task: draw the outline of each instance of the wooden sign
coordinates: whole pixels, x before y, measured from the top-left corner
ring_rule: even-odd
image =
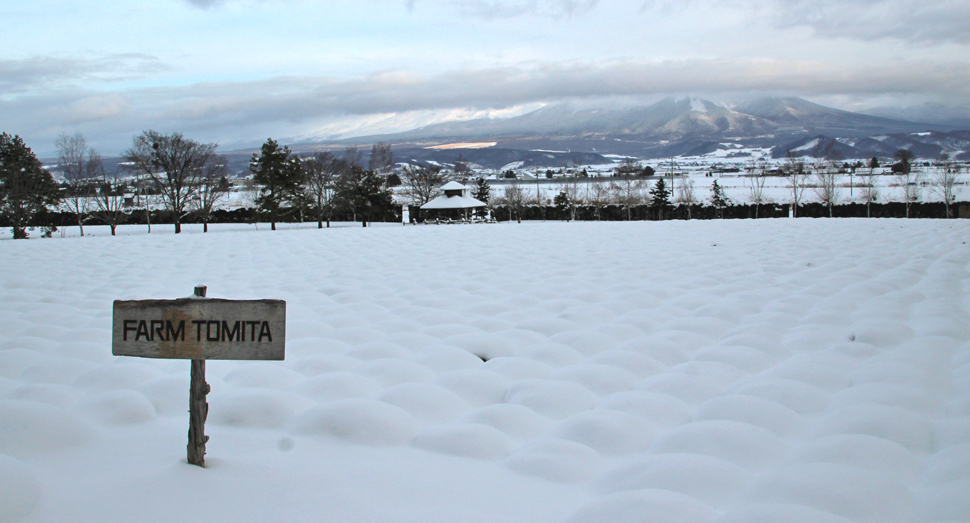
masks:
[[[257,360],[283,360],[285,351],[285,300],[231,300],[206,298],[206,286],[197,286],[194,290],[194,297],[170,300],[117,300],[113,302],[112,341],[112,353],[116,356],[186,359],[191,359],[190,377],[189,424],[187,451],[187,463],[205,467],[206,442],[210,439],[203,431],[209,407],[206,398],[211,389],[205,380],[205,359]]]
[[[112,354],[118,356],[204,360],[216,359],[227,360],[284,360],[285,342],[285,300],[232,300],[207,298],[184,298],[171,300],[116,300],[113,305]]]

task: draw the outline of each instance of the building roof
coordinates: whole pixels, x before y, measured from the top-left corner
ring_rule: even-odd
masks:
[[[421,206],[421,209],[463,209],[470,208],[485,207],[486,204],[474,198],[466,196],[446,196],[442,195]]]
[[[456,181],[452,181],[439,188],[442,190],[464,190],[466,189],[465,185]]]

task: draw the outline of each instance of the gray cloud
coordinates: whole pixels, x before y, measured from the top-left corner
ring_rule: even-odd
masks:
[[[720,59],[712,60],[691,59],[659,62],[559,63],[460,70],[426,76],[390,71],[349,79],[310,77],[279,77],[250,82],[204,83],[179,87],[162,87],[109,94],[87,91],[54,90],[9,101],[0,100],[0,113],[5,115],[6,130],[52,143],[57,134],[78,127],[94,141],[99,133],[107,143],[98,146],[106,152],[125,147],[133,134],[148,128],[184,132],[202,140],[224,142],[272,136],[282,137],[300,135],[328,118],[347,115],[368,115],[457,108],[500,109],[528,103],[560,100],[659,95],[657,94],[765,92],[803,96],[856,96],[917,95],[933,97],[956,97],[965,104],[970,100],[970,64],[948,62],[885,64],[862,67],[812,62]]]
[[[418,5],[431,5],[430,9],[441,8],[436,4],[449,5],[455,7],[464,14],[487,19],[505,19],[528,15],[556,18],[568,17],[590,11],[598,5],[599,0],[419,0],[403,0],[403,4],[408,12],[413,12]],[[184,0],[190,4],[201,9],[210,9],[236,0]],[[402,0],[392,0],[397,3]]]
[[[0,89],[10,96],[40,88],[48,89],[65,87],[83,82],[100,82],[104,83],[130,80],[140,78],[146,74],[165,70],[169,68],[152,56],[143,54],[132,53],[108,55],[92,58],[62,57],[43,56],[26,59],[16,59],[0,60]]]
[[[695,4],[707,5],[747,12],[753,23],[763,23],[766,17],[775,28],[809,27],[818,35],[830,38],[870,41],[888,39],[925,44],[951,43],[964,44],[970,43],[970,26],[966,22],[970,17],[970,3],[965,0],[713,0],[687,0],[681,3],[670,0],[644,0],[640,10],[667,13]]]
[[[533,15],[557,18],[568,17],[590,11],[597,6],[600,0],[453,0],[453,2],[466,12],[472,15],[488,19],[505,18],[511,18],[526,15]]]
[[[842,37],[867,40],[892,39],[916,42],[935,43],[944,42],[970,44],[970,2],[957,0],[771,0],[776,12],[774,16],[777,25],[782,27],[803,26],[811,27],[817,34],[832,37]]]

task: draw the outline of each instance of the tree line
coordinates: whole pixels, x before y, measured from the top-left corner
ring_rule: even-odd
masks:
[[[132,145],[123,152],[124,168],[108,171],[98,152],[78,133],[61,135],[55,144],[62,181],[59,185],[18,135],[0,134],[0,221],[12,228],[14,239],[27,238],[27,229],[54,207],[71,216],[84,236],[84,224],[93,221],[108,225],[113,236],[118,225],[132,218],[130,202],[125,202],[125,194],[136,193],[150,233],[154,207],[161,207],[179,234],[184,220],[202,222],[204,231],[231,190],[226,158],[216,153],[217,144],[194,141],[177,132],[169,135],[150,130],[133,137]],[[438,195],[443,184],[468,172],[448,172],[436,166],[405,166],[399,175],[392,173],[393,157],[390,144],[374,144],[365,169],[362,153],[352,146],[341,156],[326,151],[300,156],[269,138],[248,162],[251,177],[246,186],[250,219],[269,221],[273,231],[280,220],[315,221],[321,229],[339,215],[366,225],[370,221],[398,218],[391,187],[409,204],[420,207]],[[630,176],[619,176],[607,183],[588,183],[583,192],[577,179],[567,180],[553,199],[544,198],[537,189],[534,200],[514,177],[503,193],[493,200],[488,182],[479,177],[473,196],[489,206],[475,211],[481,215],[496,207],[509,219],[560,217],[566,219],[691,219],[696,211],[707,217],[724,217],[728,207],[736,207],[714,179],[707,202],[697,199],[693,179],[661,178],[651,186],[644,178],[655,173],[628,160],[622,167]],[[811,192],[830,217],[845,215],[842,178],[854,175],[851,188],[858,187],[867,216],[896,215],[890,202],[882,203],[876,182],[878,158],[848,166],[831,145],[819,145],[812,164],[791,152],[776,174],[784,177],[789,195],[787,208],[796,217],[807,212],[806,193]],[[917,209],[925,189],[940,196],[947,217],[951,217],[960,166],[943,155],[933,177],[914,167],[912,151],[899,149],[890,170],[902,194],[904,217],[937,215],[925,205]],[[765,183],[769,172],[764,165],[747,176],[748,203],[754,218],[776,215],[780,207],[765,196]],[[48,236],[55,226],[49,220],[41,227]]]
[[[216,153],[217,144],[196,141],[177,133],[165,134],[150,130],[134,136],[132,146],[123,152],[123,167],[109,171],[97,150],[89,146],[81,133],[60,135],[55,144],[63,183],[58,183],[19,136],[0,133],[0,220],[12,227],[14,239],[28,238],[27,230],[53,207],[72,215],[83,237],[85,223],[93,220],[108,225],[114,236],[118,225],[130,218],[132,202],[124,200],[130,190],[138,200],[150,233],[153,207],[162,207],[173,224],[175,233],[180,233],[183,221],[189,216],[202,223],[205,233],[219,203],[232,191],[226,158]],[[389,143],[374,144],[367,168],[362,165],[362,154],[352,147],[341,158],[328,151],[301,157],[269,138],[249,162],[251,177],[246,190],[257,217],[269,221],[273,231],[283,215],[297,215],[301,221],[312,216],[320,227],[329,226],[335,213],[349,214],[366,228],[368,221],[385,219],[394,215],[391,187],[395,181],[392,175],[393,157]],[[56,228],[49,222],[41,226],[46,236]]]

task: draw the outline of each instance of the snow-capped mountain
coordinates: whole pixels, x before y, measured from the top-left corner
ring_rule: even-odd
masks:
[[[497,148],[513,150],[545,150],[627,155],[646,158],[707,154],[725,147],[743,146],[773,149],[775,156],[784,155],[795,143],[798,147],[819,136],[838,142],[848,157],[857,154],[887,156],[900,147],[912,148],[920,157],[937,157],[941,151],[958,155],[970,149],[965,137],[951,133],[956,127],[940,124],[929,124],[856,113],[823,106],[798,98],[764,98],[732,106],[698,98],[666,98],[652,105],[617,108],[591,108],[567,102],[547,105],[529,113],[509,118],[483,118],[434,124],[399,133],[353,138],[353,143],[390,142],[398,149],[418,149],[431,145],[453,142],[494,142]]]

